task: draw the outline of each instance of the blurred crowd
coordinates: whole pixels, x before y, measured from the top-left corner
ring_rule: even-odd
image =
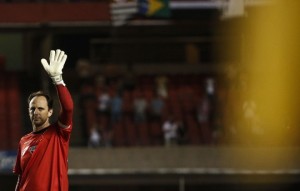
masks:
[[[76,112],[74,123],[78,130],[73,137],[74,145],[94,147],[144,146],[202,145],[210,146],[221,145],[274,146],[294,145],[299,147],[299,130],[296,122],[292,120],[292,116],[282,116],[282,123],[273,126],[267,123],[263,114],[261,102],[257,102],[256,97],[250,90],[250,81],[246,73],[239,71],[237,66],[229,66],[222,72],[217,74],[199,73],[188,74],[184,73],[148,73],[138,73],[129,66],[124,71],[124,65],[112,64],[94,66],[87,60],[79,60],[76,66],[76,72],[72,69],[69,77],[66,81],[75,98]],[[12,89],[13,97],[9,94],[8,98],[13,98],[9,105],[16,104],[19,97],[14,93],[17,89],[17,75],[7,75],[14,78],[7,85],[16,88]],[[75,81],[68,83],[70,79]]]
[[[229,67],[222,75],[202,74],[157,74],[147,75],[135,74],[131,71],[119,72],[118,65],[110,64],[101,72],[93,71],[87,61],[81,61],[77,66],[77,71],[80,78],[80,108],[85,145],[92,147],[132,146],[143,145],[163,145],[167,146],[176,145],[220,145],[231,144],[256,145],[273,144],[267,136],[267,129],[259,114],[259,107],[251,95],[247,93],[248,83],[246,75],[238,72],[235,67]],[[285,132],[290,127],[283,127]]]
[[[209,143],[208,138],[201,139],[201,136],[210,136],[201,134],[201,129],[197,127],[197,122],[207,125],[212,118],[212,109],[214,90],[214,78],[195,75],[187,77],[162,74],[152,75],[137,75],[129,70],[122,74],[118,69],[118,65],[108,65],[105,69],[105,71],[97,72],[93,69],[87,60],[79,60],[77,67],[78,76],[80,76],[80,100],[79,104],[82,112],[82,124],[85,134],[84,138],[86,145],[93,147],[104,146],[125,145],[162,145],[187,144],[191,143],[188,136],[188,130],[187,123],[198,129],[194,144]],[[208,95],[203,98],[203,94],[206,90]]]

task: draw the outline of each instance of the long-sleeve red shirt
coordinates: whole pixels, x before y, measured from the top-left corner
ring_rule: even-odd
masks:
[[[13,170],[14,173],[19,175],[19,181],[16,188],[17,191],[67,191],[69,186],[68,183],[68,177],[67,173],[68,169],[68,155],[70,136],[72,130],[73,102],[71,96],[67,88],[63,85],[57,85],[56,87],[58,96],[60,101],[61,109],[58,119],[58,121],[52,124],[38,133],[34,133],[32,132],[22,137],[19,143],[19,147],[15,166]]]

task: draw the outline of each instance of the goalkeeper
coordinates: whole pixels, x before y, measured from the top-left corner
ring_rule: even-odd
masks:
[[[16,163],[13,172],[18,175],[18,181],[16,185],[16,191],[68,191],[68,178],[67,174],[68,168],[68,154],[70,135],[72,128],[73,102],[70,94],[62,78],[62,70],[68,56],[62,50],[51,50],[50,55],[49,63],[44,59],[41,60],[42,65],[49,76],[52,80],[56,88],[61,107],[58,119],[51,125],[49,120],[53,113],[53,101],[48,95],[41,91],[33,92],[28,98],[29,114],[32,125],[32,132],[24,136],[20,139]]]

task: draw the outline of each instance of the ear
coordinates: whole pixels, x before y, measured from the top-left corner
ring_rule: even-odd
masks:
[[[53,109],[50,109],[48,112],[48,117],[51,117],[53,113]]]

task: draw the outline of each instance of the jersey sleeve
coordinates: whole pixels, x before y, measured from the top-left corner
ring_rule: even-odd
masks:
[[[19,174],[20,175],[22,171],[21,172],[20,160],[21,154],[21,150],[20,146],[19,146],[17,155],[15,165],[13,168],[13,173],[15,174]]]
[[[69,91],[66,86],[62,85],[56,85],[56,88],[60,103],[61,108],[60,111],[58,121],[59,126],[65,128],[67,128],[71,126],[72,122],[74,105],[73,106],[73,101]]]

